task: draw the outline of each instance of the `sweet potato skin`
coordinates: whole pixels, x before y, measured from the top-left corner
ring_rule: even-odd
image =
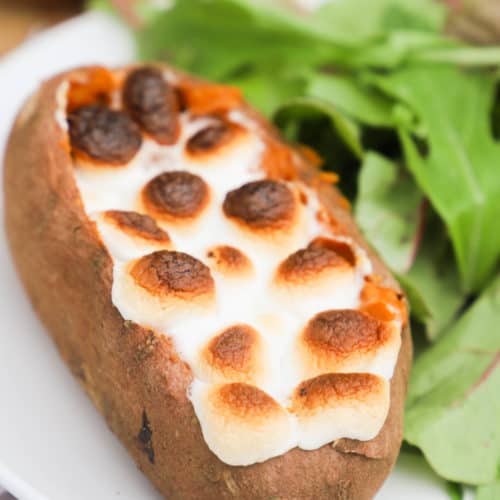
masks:
[[[123,319],[111,301],[112,261],[97,232],[95,225],[86,215],[74,179],[66,134],[55,121],[56,90],[69,74],[62,74],[48,81],[28,101],[19,114],[10,137],[5,160],[4,175],[6,229],[11,250],[18,272],[34,307],[56,344],[62,357],[114,432],[130,452],[140,469],[151,479],[162,494],[169,499],[347,499],[362,500],[372,498],[390,471],[397,457],[402,437],[403,409],[412,351],[409,328],[403,330],[402,345],[391,386],[391,410],[379,436],[367,442],[343,439],[314,451],[304,451],[296,448],[279,457],[246,467],[229,466],[218,459],[207,447],[186,391],[192,379],[191,369],[178,357],[170,340]],[[330,185],[322,184],[318,188],[324,202],[357,242],[368,251],[378,275],[382,276],[386,284],[395,286],[395,282],[383,264],[362,239],[349,212],[339,205],[340,194]],[[299,173],[306,178],[315,178],[316,172],[312,166]]]

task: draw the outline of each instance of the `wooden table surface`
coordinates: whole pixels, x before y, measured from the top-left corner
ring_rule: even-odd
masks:
[[[23,41],[26,37],[35,32],[51,26],[78,13],[81,9],[81,2],[77,0],[4,0],[0,0],[0,56]]]

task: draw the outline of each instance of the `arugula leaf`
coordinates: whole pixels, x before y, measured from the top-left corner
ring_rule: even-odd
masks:
[[[435,340],[456,316],[465,299],[465,295],[461,290],[458,272],[454,264],[445,233],[441,227],[427,229],[422,243],[413,265],[406,274],[397,276],[408,295],[412,309],[412,315],[422,322],[426,328],[426,335],[429,340]]]
[[[427,146],[430,150],[428,155],[423,155],[410,131],[400,128],[400,135],[408,165],[419,185],[447,225],[455,250],[463,285],[466,290],[477,291],[484,285],[495,270],[500,256],[500,232],[495,229],[500,216],[500,176],[496,165],[500,164],[500,145],[493,140],[489,119],[494,93],[495,77],[487,74],[466,73],[449,66],[431,66],[421,65],[407,67],[386,76],[376,78],[380,87],[408,104],[420,119],[426,133]]]
[[[477,489],[477,493],[476,500],[498,500],[500,497],[500,478],[495,482],[487,485],[481,486]]]
[[[371,40],[383,37],[389,32],[409,29],[439,32],[444,25],[446,10],[443,6],[431,0],[336,0],[325,4],[313,14],[312,21],[318,30],[322,30],[339,41],[353,45],[365,44]]]
[[[240,88],[246,98],[263,113],[269,117],[278,109],[297,96],[304,95],[307,82],[307,76],[304,72],[296,71],[292,71],[286,68],[279,68],[275,66],[274,68],[268,68],[267,72],[261,66],[257,72],[255,70],[240,74],[226,79],[226,83]]]
[[[498,389],[500,382],[500,334],[497,327],[500,322],[500,275],[451,329],[432,347],[418,358],[413,369],[407,401],[405,435],[407,441],[420,448],[433,468],[442,476],[450,480],[474,484],[490,483],[497,479],[500,456],[500,401],[498,397]]]
[[[306,91],[307,95],[325,100],[332,103],[352,117],[368,125],[387,127],[394,125],[393,114],[393,101],[383,94],[374,89],[364,85],[360,82],[352,75],[328,74],[316,74],[310,78]]]
[[[399,166],[376,153],[371,152],[366,154],[358,179],[358,195],[354,210],[355,216],[360,228],[391,268],[397,272],[404,273],[410,267],[413,256],[415,235],[416,236],[419,213],[419,207],[422,201],[422,195],[411,177]]]

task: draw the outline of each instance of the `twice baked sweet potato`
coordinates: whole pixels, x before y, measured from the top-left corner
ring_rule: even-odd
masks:
[[[404,296],[383,264],[364,242],[340,193],[321,177],[311,153],[284,143],[274,129],[244,103],[236,89],[202,82],[161,65],[110,70],[95,67],[73,70],[48,80],[20,111],[9,141],[5,164],[6,227],[14,260],[34,307],[56,343],[65,361],[140,467],[166,498],[193,499],[371,499],[395,463],[402,437],[403,404],[411,358],[411,343]]]

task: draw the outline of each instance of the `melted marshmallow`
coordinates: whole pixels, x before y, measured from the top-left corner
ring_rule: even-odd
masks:
[[[175,145],[163,146],[145,137],[140,150],[129,164],[120,168],[75,164],[75,177],[86,211],[93,219],[114,262],[112,300],[123,317],[170,336],[180,357],[191,366],[195,378],[189,393],[207,445],[223,461],[232,465],[247,465],[277,456],[296,446],[306,449],[314,449],[341,437],[367,440],[375,436],[383,425],[389,406],[388,382],[397,358],[401,325],[394,321],[391,327],[394,334],[370,359],[360,358],[352,367],[374,374],[355,381],[359,390],[336,392],[336,385],[349,386],[349,380],[326,379],[323,385],[305,381],[321,374],[323,370],[311,369],[314,357],[300,342],[310,318],[326,310],[359,308],[364,279],[373,269],[365,252],[350,239],[334,234],[317,220],[321,204],[314,190],[299,181],[286,181],[295,198],[296,210],[291,230],[264,236],[235,223],[224,214],[222,207],[227,193],[249,183],[267,178],[260,163],[265,147],[265,132],[240,109],[228,112],[228,119],[238,125],[239,130],[229,142],[212,154],[193,155],[186,152],[186,141],[213,121],[210,117],[193,117],[187,112],[182,112],[180,138]],[[209,203],[199,216],[185,224],[156,220],[157,225],[168,234],[169,241],[157,242],[124,233],[103,215],[108,210],[145,212],[140,198],[143,187],[158,174],[171,171],[186,171],[201,177],[210,189]],[[175,250],[193,257],[210,268],[213,289],[204,294],[179,294],[175,287],[157,293],[142,286],[131,273],[137,260],[154,252]],[[348,244],[354,252],[356,262],[306,277],[303,282],[281,280],[277,273],[280,264],[292,254],[306,247],[317,237],[335,238]],[[230,246],[243,255],[243,271],[231,271],[230,266],[214,262],[214,247]],[[242,324],[256,334],[245,337],[234,335],[236,345],[231,345],[230,336],[220,339],[222,334]],[[311,398],[304,400],[305,389],[313,391]],[[62,108],[57,111],[57,122],[61,124]],[[299,191],[306,194],[305,201],[300,201]]]

